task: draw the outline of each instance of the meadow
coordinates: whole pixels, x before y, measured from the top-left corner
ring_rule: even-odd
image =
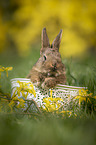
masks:
[[[21,0],[4,0],[0,2],[0,145],[13,145],[18,144],[25,145],[27,144],[36,145],[96,145],[96,0],[77,0],[79,1],[73,0]],[[76,96],[79,105],[76,108],[76,105],[71,106],[71,110],[64,111],[60,114],[60,108],[59,110],[47,111],[40,108],[36,110],[30,110],[29,114],[25,112],[22,113],[22,107],[24,107],[24,100],[19,100],[19,105],[16,109],[16,99],[19,99],[11,95],[11,84],[10,80],[14,78],[25,78],[28,74],[30,70],[39,58],[41,45],[40,46],[41,34],[42,30],[45,26],[46,28],[51,45],[54,39],[61,29],[63,30],[61,43],[60,47],[60,51],[63,63],[65,64],[66,70],[66,79],[67,77],[66,85],[85,87],[89,90],[82,95]],[[57,103],[55,99],[51,97],[53,100],[53,104]],[[18,92],[20,95],[20,88]]]
[[[61,114],[57,114],[54,112],[43,112],[42,114],[38,113],[33,113],[33,115],[24,115],[12,112],[10,113],[5,109],[0,112],[0,143],[1,145],[10,144],[24,144],[32,144],[36,145],[40,144],[45,145],[54,144],[59,145],[57,144],[63,145],[61,144],[72,145],[95,145],[96,143],[96,105],[95,103],[94,110],[91,110],[90,105],[86,112],[84,108],[83,110],[79,110],[77,115],[75,116],[71,116],[69,117],[66,113],[63,117]],[[88,88],[89,92],[93,93],[93,96],[96,96],[96,70],[95,57],[90,55],[90,56],[83,57],[67,58],[62,59],[62,60],[66,67],[66,74],[67,80],[66,84],[68,85],[81,86],[85,86]],[[8,77],[6,77],[6,72],[2,72],[1,75],[0,83],[1,87],[0,89],[4,94],[9,93],[10,95],[11,91],[11,88],[10,79],[18,77],[19,78],[25,78],[29,72],[33,65],[38,60],[39,56],[40,46],[34,46],[34,47],[31,52],[27,57],[23,58],[16,55],[17,54],[12,51],[4,52],[0,55],[0,64],[5,67],[13,67],[12,71],[8,72]]]

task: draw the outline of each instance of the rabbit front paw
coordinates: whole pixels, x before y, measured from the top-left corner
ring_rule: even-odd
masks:
[[[50,88],[54,88],[56,85],[56,79],[54,78],[48,77],[50,78],[46,78],[44,82],[43,82],[41,86],[42,86],[42,88],[46,89]]]

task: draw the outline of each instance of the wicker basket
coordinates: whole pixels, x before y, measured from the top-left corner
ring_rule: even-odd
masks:
[[[63,103],[65,108],[68,109],[69,104],[71,104],[75,103],[75,105],[78,104],[77,100],[73,99],[73,98],[79,94],[79,90],[83,89],[87,89],[85,87],[81,87],[71,86],[58,84],[53,90],[52,88],[52,96],[54,97],[58,97],[62,98],[64,102]],[[31,94],[29,93],[27,97],[27,99],[32,100],[30,99],[34,99],[38,105],[39,107],[43,105],[43,98],[49,97],[50,95],[50,89],[42,89],[35,86],[35,84],[33,84],[34,86],[34,88],[36,92],[36,97],[35,97]],[[15,79],[11,79],[11,83],[12,93],[13,94],[16,89],[16,87],[19,87],[19,83],[16,82],[18,81],[23,82],[30,83],[30,79],[22,78],[13,78]],[[20,97],[22,97],[21,95]]]

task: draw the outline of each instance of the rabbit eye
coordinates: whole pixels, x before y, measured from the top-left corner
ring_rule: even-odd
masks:
[[[46,60],[46,56],[44,54],[44,60]]]

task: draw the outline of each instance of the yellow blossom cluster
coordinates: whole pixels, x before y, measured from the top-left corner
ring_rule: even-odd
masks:
[[[12,111],[12,107],[16,106],[14,107],[18,108],[25,108],[25,98],[26,100],[29,93],[34,95],[35,98],[36,96],[36,92],[35,92],[33,84],[31,82],[29,83],[17,81],[17,82],[19,85],[19,87],[16,87],[16,89],[13,94],[12,96],[12,100],[10,101],[9,106],[11,109]],[[17,98],[21,96],[24,98]]]
[[[12,99],[8,105],[11,109],[12,112],[14,106],[17,108],[25,108],[25,101],[21,98],[19,98],[16,96],[13,98]]]
[[[76,118],[77,114],[71,111],[67,110],[63,110],[59,113],[63,115],[62,116],[68,115],[66,116],[70,117],[72,115],[74,115]]]
[[[13,94],[12,97],[12,98],[17,95],[20,97],[22,95],[26,100],[29,93],[34,95],[35,98],[36,96],[36,92],[35,92],[33,84],[30,82],[29,83],[17,81],[17,82],[19,85],[19,87],[16,87],[16,89]]]
[[[63,102],[63,99],[59,98],[55,98],[49,97],[48,98],[44,98],[43,100],[45,108],[43,109],[49,112],[57,111],[61,106],[61,102]]]
[[[79,90],[79,95],[74,98],[75,99],[79,99],[79,107],[84,100],[87,104],[89,100],[90,103],[91,102],[91,98],[92,98],[96,99],[96,96],[92,96],[94,95],[92,93],[88,93],[88,90],[81,89],[83,90]]]
[[[8,71],[12,70],[14,68],[12,67],[6,67],[0,66],[0,79],[1,77],[1,72],[6,71],[6,74],[8,78]]]
[[[64,100],[59,97],[54,98],[53,96],[52,98],[52,90],[50,90],[50,97],[44,98],[43,101],[43,105],[45,106],[42,106],[43,110],[49,112],[56,112],[56,114],[60,114],[63,116],[61,117],[68,116],[69,117],[73,115],[76,117],[77,116],[76,113],[75,113],[71,110],[72,111],[68,110],[64,110],[64,102],[63,104]]]
[[[58,98],[60,97],[54,98],[52,96],[52,90],[50,90],[50,97],[44,98],[43,101],[44,105],[43,109],[47,111],[47,112],[51,112],[56,111],[61,107],[63,100],[64,99]]]

